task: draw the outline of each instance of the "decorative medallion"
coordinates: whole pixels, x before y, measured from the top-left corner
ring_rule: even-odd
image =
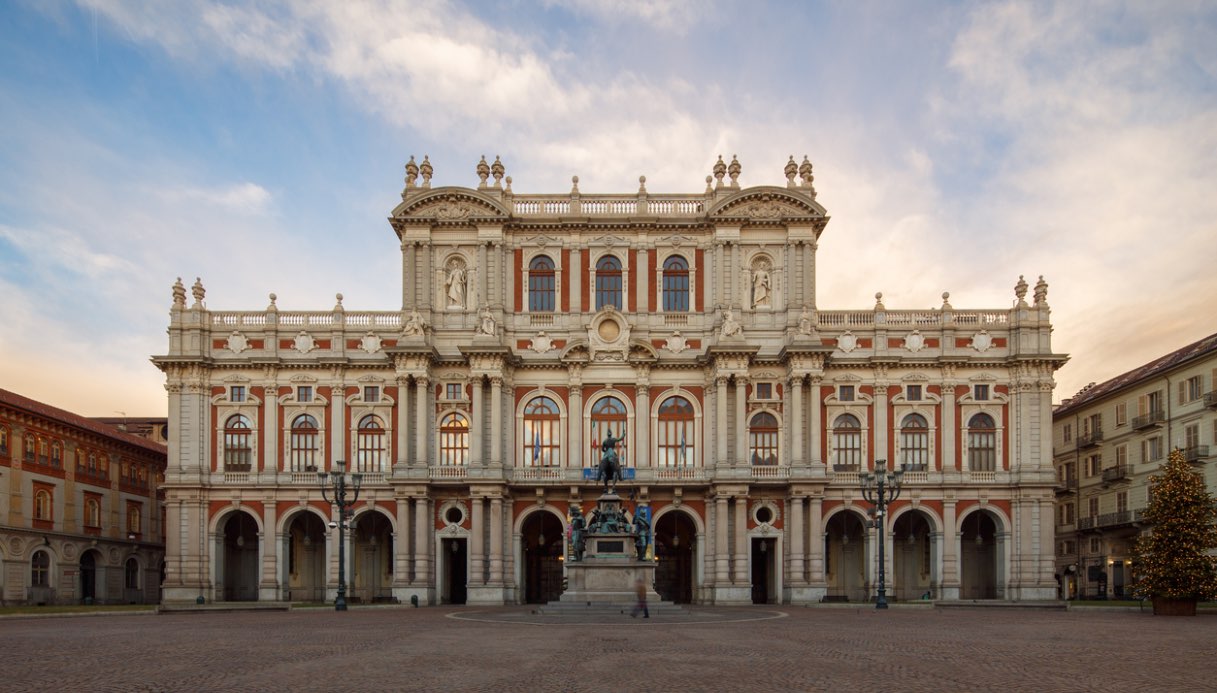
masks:
[[[905,337],[904,342],[905,348],[909,351],[915,353],[925,348],[925,338],[916,330]]]
[[[530,348],[537,353],[545,353],[553,348],[553,343],[552,341],[545,331],[540,331],[537,336],[532,339]]]
[[[620,335],[621,331],[620,325],[614,320],[609,319],[601,322],[597,329],[598,336],[606,342],[615,342]]]
[[[301,331],[295,338],[294,343],[294,347],[300,354],[307,354],[316,348],[313,338],[305,332]]]
[[[381,349],[381,341],[379,337],[369,332],[362,338],[360,348],[369,354],[375,353]]]
[[[837,345],[840,350],[846,353],[849,353],[856,349],[858,345],[857,337],[847,330],[837,341]]]
[[[238,354],[249,348],[248,341],[241,333],[235,331],[227,338],[227,348],[231,351]]]
[[[666,349],[677,354],[688,348],[688,342],[683,336],[680,331],[675,331],[671,337],[669,337],[665,345]]]
[[[986,330],[982,330],[972,338],[971,343],[972,348],[979,352],[983,352],[989,349],[993,344],[992,338]]]

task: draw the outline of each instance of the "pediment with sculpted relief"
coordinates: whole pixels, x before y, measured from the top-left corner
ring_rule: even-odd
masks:
[[[749,188],[736,195],[723,200],[710,211],[710,218],[729,218],[759,221],[780,221],[784,219],[815,217],[824,217],[826,210],[816,202],[799,193],[792,193],[780,188],[769,186],[760,188]]]
[[[445,189],[441,188],[419,198],[404,202],[395,209],[392,216],[392,220],[431,220],[435,222],[459,222],[474,219],[484,219],[491,218],[506,219],[510,214],[498,201],[488,198],[466,189],[456,188]]]

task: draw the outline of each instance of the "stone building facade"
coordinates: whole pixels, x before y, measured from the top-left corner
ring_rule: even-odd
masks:
[[[1049,426],[1054,372],[1066,358],[1051,351],[1047,284],[1018,281],[1012,308],[978,310],[953,308],[889,311],[881,301],[861,310],[822,310],[816,299],[816,249],[829,219],[814,190],[811,163],[790,158],[782,185],[741,187],[739,161],[718,161],[699,194],[655,194],[645,186],[626,194],[584,194],[578,187],[553,195],[516,194],[500,160],[479,162],[475,187],[432,187],[432,162],[410,160],[401,200],[389,218],[402,256],[400,311],[348,311],[340,294],[331,310],[280,312],[273,296],[263,311],[209,311],[202,283],[175,285],[167,354],[153,358],[168,378],[171,461],[166,484],[169,533],[165,599],[319,600],[333,598],[337,584],[337,513],[323,501],[315,476],[342,461],[363,477],[349,530],[351,595],[356,599],[495,604],[547,601],[561,594],[569,504],[588,510],[601,492],[588,479],[605,435],[621,436],[629,508],[650,507],[659,594],[679,602],[726,604],[867,600],[875,589],[878,534],[859,491],[859,476],[881,458],[906,466],[904,493],[885,519],[890,593],[896,598],[1054,598],[1052,523],[1054,471]]]
[[[0,604],[158,603],[164,550],[161,508],[158,500],[159,482],[165,472],[167,451],[165,446],[0,388]]]
[[[1204,476],[1209,493],[1217,492],[1217,333],[1102,383],[1089,386],[1057,407],[1053,414],[1055,463],[1058,472],[1056,531],[1058,572],[1066,598],[1130,599],[1135,539],[1146,529],[1140,515],[1148,504],[1150,478],[1159,471],[1172,448],[1182,448],[1186,459]]]

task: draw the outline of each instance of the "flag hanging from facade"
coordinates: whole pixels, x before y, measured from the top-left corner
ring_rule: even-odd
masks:
[[[534,431],[533,456],[533,462],[536,463],[540,457],[541,449],[541,442],[539,434],[539,431]]]
[[[687,450],[686,439],[686,431],[685,426],[682,425],[681,430],[680,453],[680,462],[681,466],[687,466],[686,455]]]

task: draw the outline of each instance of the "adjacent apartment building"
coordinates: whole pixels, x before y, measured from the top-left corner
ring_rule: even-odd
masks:
[[[673,601],[722,604],[866,601],[876,588],[879,537],[885,541],[889,593],[896,599],[1055,599],[1052,521],[1055,476],[1049,435],[1054,372],[1066,359],[1052,350],[1047,281],[1017,282],[1006,307],[957,308],[944,293],[940,307],[911,310],[874,306],[833,310],[817,301],[817,247],[830,218],[813,188],[811,163],[792,159],[772,169],[780,185],[740,186],[740,162],[716,162],[701,191],[675,195],[639,189],[617,194],[584,193],[577,184],[556,194],[516,194],[500,160],[477,163],[475,186],[432,186],[433,164],[411,158],[385,246],[400,250],[401,294],[384,297],[392,310],[353,310],[342,302],[312,311],[280,311],[273,293],[267,306],[250,310],[212,310],[202,282],[174,285],[167,351],[152,360],[165,372],[169,397],[166,600],[332,600],[337,589],[340,518],[318,488],[318,472],[361,473],[344,568],[354,600],[502,604],[551,601],[561,593],[570,505],[589,511],[601,491],[589,478],[606,436],[620,437],[628,508],[651,508],[658,593]],[[879,459],[905,469],[903,493],[878,525],[858,486]],[[848,258],[861,282],[878,285],[860,248]],[[318,280],[342,275],[327,267]]]
[[[114,428],[0,388],[0,596],[3,604],[159,603],[163,561],[163,515],[157,494],[166,467],[166,446]]]
[[[1149,478],[1156,473],[1171,449],[1181,447],[1187,460],[1202,474],[1211,493],[1217,489],[1217,333],[1100,384],[1089,386],[1054,409],[1054,447],[1057,472],[1056,563],[1064,595],[1070,598],[1128,598],[1130,593],[1134,541],[1143,529],[1141,514],[1148,502]]]

